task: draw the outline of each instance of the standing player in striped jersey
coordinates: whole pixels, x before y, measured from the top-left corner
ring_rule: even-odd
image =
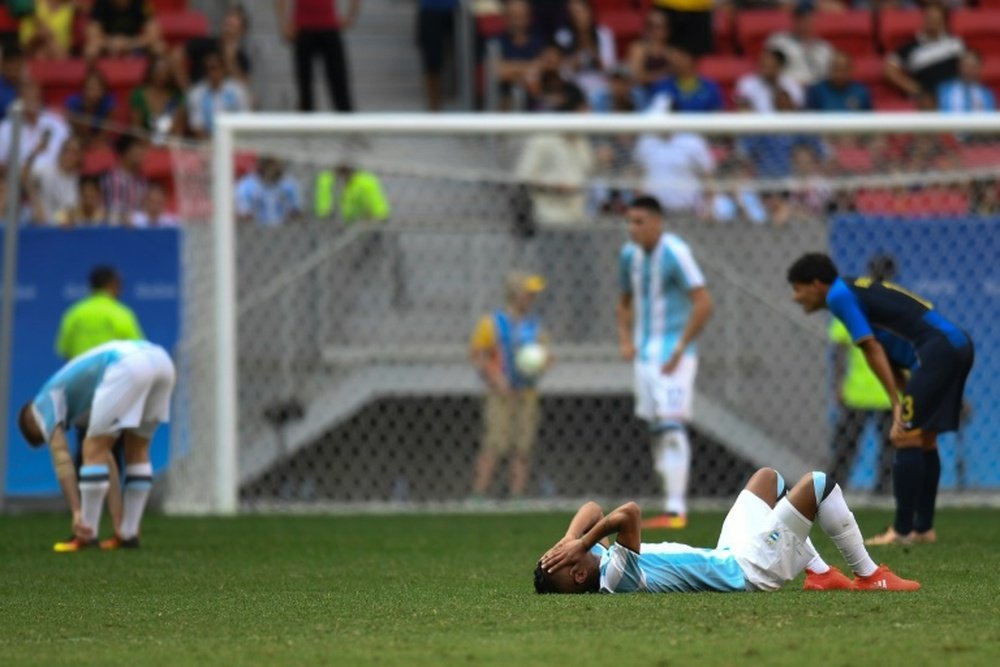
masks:
[[[650,425],[654,466],[663,481],[665,496],[663,512],[643,523],[643,528],[683,528],[686,524],[686,493],[690,464],[690,448],[686,426],[690,418],[697,364],[695,340],[712,314],[713,304],[701,271],[686,243],[676,235],[664,231],[662,207],[654,197],[642,196],[633,201],[626,213],[631,241],[623,246],[620,256],[620,278],[621,294],[617,314],[619,342],[622,357],[635,363],[636,414]]]

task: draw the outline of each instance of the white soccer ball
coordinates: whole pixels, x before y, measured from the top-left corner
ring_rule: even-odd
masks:
[[[528,377],[535,377],[545,370],[548,359],[548,353],[546,349],[543,345],[536,343],[530,343],[521,346],[517,351],[515,357],[515,364],[519,373]]]

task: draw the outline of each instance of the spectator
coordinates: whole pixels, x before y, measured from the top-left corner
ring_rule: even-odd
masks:
[[[109,223],[109,217],[103,201],[100,179],[96,176],[83,176],[79,182],[79,190],[78,205],[71,217],[70,226],[102,226]]]
[[[23,176],[24,186],[30,204],[32,221],[37,225],[68,226],[72,224],[72,217],[79,204],[79,183],[81,175],[83,152],[80,140],[75,137],[67,137],[60,148],[57,160],[48,164],[35,165],[32,154],[24,166]]]
[[[515,87],[527,88],[529,75],[534,63],[542,52],[545,44],[539,35],[532,30],[532,22],[531,5],[525,0],[508,0],[505,6],[505,33],[498,38],[500,57],[498,72],[505,108],[511,108],[512,104],[510,96]]]
[[[162,37],[159,25],[155,18],[150,3],[145,0],[95,0],[87,27],[85,51],[85,57],[90,60],[103,56],[120,57],[136,54],[149,55],[163,55],[166,50],[166,44]]]
[[[221,55],[217,52],[209,52],[204,59],[205,79],[196,84],[189,92],[186,99],[188,115],[188,126],[196,138],[206,138],[212,135],[215,113],[220,111],[241,112],[250,110],[249,94],[243,84],[232,78],[227,78]]]
[[[873,109],[870,91],[865,85],[851,79],[853,63],[850,56],[844,52],[836,51],[832,59],[829,78],[810,87],[807,94],[807,106],[810,110],[828,112],[869,111]]]
[[[518,160],[515,170],[516,177],[527,186],[531,200],[534,218],[537,223],[545,225],[574,225],[582,223],[586,217],[587,180],[595,165],[594,154],[587,138],[581,135],[535,134],[528,139]],[[577,88],[569,86],[558,110],[564,112],[585,112],[588,108],[583,93]]]
[[[760,56],[757,72],[749,73],[741,77],[737,82],[734,94],[738,108],[763,113],[775,112],[775,100],[779,91],[784,91],[797,109],[804,104],[804,92],[798,82],[782,72],[786,63],[784,54],[777,50],[765,49]]]
[[[770,36],[766,43],[766,49],[779,51],[785,56],[786,62],[783,72],[803,87],[807,87],[822,81],[829,73],[834,50],[829,43],[817,36],[815,29],[815,6],[811,0],[800,0],[793,10],[793,21],[791,31],[777,33]]]
[[[996,105],[994,93],[981,83],[981,59],[978,53],[972,50],[966,50],[960,60],[958,77],[941,84],[938,88],[937,95],[938,105],[941,111],[950,112],[983,112],[996,110]]]
[[[440,111],[442,107],[442,74],[447,54],[453,51],[455,14],[459,0],[418,0],[417,29],[418,46],[421,53],[427,110]]]
[[[115,142],[115,151],[117,155],[117,165],[106,173],[101,180],[101,187],[109,223],[113,225],[130,226],[134,213],[142,208],[149,184],[142,171],[147,147],[142,140],[130,135],[120,135]]]
[[[635,85],[628,67],[620,66],[609,75],[607,93],[599,97],[594,108],[595,112],[608,113],[632,113],[644,107],[645,103],[645,96],[641,87]]]
[[[249,19],[243,6],[239,4],[231,4],[223,16],[218,37],[202,37],[188,40],[183,48],[175,49],[171,54],[171,64],[174,70],[174,77],[180,89],[185,90],[190,87],[190,81],[201,81],[204,77],[204,59],[207,54],[213,52],[221,54],[226,77],[239,81],[249,88],[249,77],[251,69],[251,62],[244,44],[249,25]]]
[[[135,130],[150,134],[152,142],[156,144],[162,143],[167,136],[183,136],[186,124],[185,110],[185,98],[167,58],[161,56],[152,58],[149,62],[143,84],[132,90],[129,100],[131,125]]]
[[[377,176],[369,171],[357,168],[354,160],[347,158],[341,160],[334,171],[324,170],[317,175],[314,190],[314,209],[316,217],[321,219],[336,216],[347,225],[359,222],[382,222],[387,220],[391,212],[391,206],[383,191],[382,185]]]
[[[652,11],[646,14],[644,31],[641,37],[633,41],[629,48],[627,63],[636,83],[648,89],[671,74],[670,60],[668,50],[671,32],[667,13]]]
[[[7,108],[18,96],[18,90],[24,74],[24,55],[18,46],[14,45],[3,46],[2,59],[0,66],[0,120],[6,117]]]
[[[800,182],[798,187],[793,195],[793,202],[796,210],[808,217],[814,218],[819,215],[827,212],[834,198],[833,186],[825,174],[824,154],[817,152],[817,148],[822,148],[822,144],[812,141],[803,141],[794,146],[792,150],[792,158],[793,170],[796,180]]]
[[[348,112],[353,110],[350,89],[347,60],[340,32],[351,28],[357,19],[360,8],[360,0],[350,0],[348,14],[342,19],[337,16],[336,0],[276,0],[276,9],[284,38],[294,46],[294,64],[300,111],[311,111],[315,109],[312,84],[313,61],[318,54],[323,58],[328,90],[337,111]]]
[[[81,139],[85,149],[97,145],[106,144],[110,132],[107,125],[115,105],[114,97],[109,93],[104,76],[96,67],[90,67],[85,75],[82,91],[71,95],[67,100],[65,105],[74,135]]]
[[[263,226],[277,226],[301,216],[303,209],[299,184],[292,176],[284,174],[284,166],[277,159],[265,157],[260,159],[256,170],[245,175],[237,183],[235,195],[237,220],[244,223],[253,222]]]
[[[670,59],[674,75],[652,86],[651,91],[652,96],[663,95],[669,100],[670,109],[679,112],[702,112],[721,111],[724,105],[720,88],[716,83],[699,75],[694,54],[684,46],[670,48]]]
[[[69,128],[60,116],[44,109],[42,103],[41,88],[32,80],[24,80],[20,89],[23,106],[23,121],[20,140],[20,153],[19,157],[22,162],[33,152],[40,143],[46,147],[35,158],[35,165],[51,164],[55,160],[64,141],[70,134]],[[6,165],[8,161],[12,135],[11,119],[6,119],[0,125],[0,163]]]
[[[596,24],[592,8],[587,0],[569,0],[567,7],[568,18],[567,24],[556,33],[555,40],[565,54],[564,64],[569,70],[571,79],[585,94],[590,105],[594,106],[600,96],[607,93],[608,84],[607,73],[613,70],[616,64],[615,44],[613,32],[605,26]]]
[[[671,37],[671,45],[682,46],[689,52],[698,56],[709,54],[714,51],[713,17],[712,19],[713,0],[653,0],[653,7],[666,15],[669,22]]]
[[[534,111],[549,112],[556,111],[563,105],[567,90],[580,91],[575,85],[568,82],[564,75],[562,50],[556,44],[551,44],[544,47],[539,56],[526,73],[525,79],[529,95],[529,108]]]
[[[827,151],[820,139],[814,136],[804,135],[771,134],[742,137],[738,142],[739,152],[754,164],[758,177],[776,179],[789,177],[793,174],[792,163],[793,151],[800,146],[805,146],[813,150],[825,160]],[[787,91],[779,90],[776,96],[777,112],[788,112],[796,110],[794,103]]]
[[[690,133],[667,133],[658,135],[650,134],[642,136],[635,147],[635,160],[643,170],[642,191],[656,198],[666,212],[699,212],[704,207],[702,179],[713,174],[716,164],[707,142],[701,135]]]
[[[34,12],[20,19],[19,30],[19,40],[23,48],[32,58],[49,59],[65,58],[70,52],[72,47],[74,22],[76,8],[73,0],[33,0]]]
[[[142,209],[134,212],[132,218],[132,226],[138,228],[154,228],[175,227],[179,226],[179,219],[175,214],[168,212],[166,206],[167,202],[166,193],[163,185],[155,182],[149,184]]]
[[[948,33],[946,11],[941,5],[930,4],[925,7],[923,17],[923,30],[896,51],[887,55],[885,66],[885,77],[908,97],[916,98],[922,93],[936,94],[939,85],[957,76],[960,58],[966,47],[961,39]]]

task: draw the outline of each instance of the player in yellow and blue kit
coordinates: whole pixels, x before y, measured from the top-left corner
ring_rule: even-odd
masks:
[[[617,313],[619,343],[622,357],[634,362],[636,414],[648,424],[652,438],[654,466],[662,480],[666,496],[662,514],[646,521],[645,528],[683,528],[686,524],[686,494],[690,464],[690,447],[686,426],[690,418],[698,363],[695,340],[712,313],[712,301],[702,273],[688,245],[676,235],[664,232],[662,208],[655,198],[644,196],[633,201],[626,212],[630,241],[622,247],[619,263],[621,293]]]
[[[958,430],[965,383],[973,365],[974,353],[973,344],[967,333],[938,313],[930,302],[893,283],[876,281],[869,277],[841,278],[833,261],[826,254],[810,253],[799,258],[788,270],[787,278],[793,289],[794,299],[808,313],[826,308],[843,323],[892,402],[894,421],[889,438],[895,448],[893,468],[893,488],[896,501],[896,513],[893,525],[868,541],[874,545],[936,541],[933,523],[941,467],[937,444],[937,434]]]
[[[542,555],[533,576],[537,593],[721,592],[774,591],[797,576],[816,555],[808,536],[815,521],[832,540],[856,576],[851,580],[831,567],[847,584],[840,589],[884,591],[916,591],[920,583],[900,578],[884,565],[876,565],[865,548],[857,523],[837,483],[822,472],[806,473],[787,494],[781,474],[770,468],[761,468],[751,478],[726,517],[715,549],[699,548],[677,543],[642,544],[640,511],[636,503],[626,503],[605,516],[599,506],[591,501],[581,507],[571,521],[565,536]],[[615,545],[608,545],[607,536],[617,534]]]

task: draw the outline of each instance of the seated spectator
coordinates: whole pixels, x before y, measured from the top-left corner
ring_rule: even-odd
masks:
[[[303,211],[302,198],[298,182],[291,176],[284,174],[284,166],[277,159],[265,157],[260,159],[256,169],[242,177],[236,185],[235,198],[236,217],[239,222],[254,223],[264,226],[276,226],[300,217]]]
[[[115,105],[114,97],[109,93],[104,76],[96,67],[90,67],[85,75],[82,91],[69,96],[65,104],[73,134],[82,140],[85,149],[98,145],[102,145],[107,142],[110,132],[107,126]]]
[[[807,87],[822,81],[829,74],[833,52],[831,45],[816,34],[814,16],[816,7],[811,0],[801,0],[793,9],[792,31],[776,33],[768,38],[765,49],[781,51],[787,61],[782,73],[789,76],[802,86]]]
[[[79,204],[79,184],[83,159],[83,152],[80,140],[71,136],[66,139],[61,146],[56,160],[48,164],[34,164],[33,153],[28,159],[23,168],[23,181],[31,212],[31,219],[35,225],[66,226],[71,224],[73,214]]]
[[[896,51],[887,55],[885,66],[885,77],[908,97],[916,98],[922,93],[936,94],[939,85],[958,76],[959,59],[965,50],[964,42],[959,38],[948,33],[946,9],[936,4],[928,4],[923,11],[923,30]]]
[[[24,50],[33,58],[50,59],[65,58],[72,50],[74,20],[76,9],[74,0],[33,0],[34,10],[32,14],[21,18],[19,26],[19,40]]]
[[[244,44],[249,25],[249,20],[244,6],[237,4],[230,4],[223,16],[218,37],[199,37],[187,41],[183,48],[174,49],[171,53],[171,64],[174,69],[174,77],[181,90],[186,90],[192,81],[200,81],[205,77],[204,60],[206,55],[213,52],[221,54],[226,77],[239,81],[249,88],[249,77],[251,70],[251,62]]]
[[[314,190],[314,211],[317,218],[322,219],[336,217],[346,225],[362,222],[385,222],[391,214],[391,207],[378,178],[374,173],[357,167],[354,159],[346,158],[341,160],[334,170],[323,170],[317,175]]]
[[[192,133],[198,138],[205,138],[212,135],[214,114],[219,111],[237,112],[250,110],[249,96],[245,86],[233,78],[227,78],[222,58],[218,52],[213,52],[206,55],[204,61],[205,79],[198,83],[189,91],[186,99],[188,110],[188,125]]]
[[[633,41],[629,48],[627,62],[636,83],[648,89],[671,74],[670,62],[668,50],[671,33],[669,21],[665,12],[651,11],[646,14],[644,32],[640,37]]]
[[[815,143],[809,142],[801,142],[792,149],[792,160],[794,175],[800,185],[793,194],[793,205],[796,212],[807,217],[813,217],[827,212],[834,198],[833,186],[826,174],[824,155],[817,152]]]
[[[535,60],[541,53],[545,44],[541,37],[532,30],[532,22],[531,5],[525,0],[508,0],[505,6],[505,33],[496,39],[499,45],[500,57],[498,72],[502,93],[505,99],[504,108],[511,108],[509,97],[513,87],[527,88],[529,73]]]
[[[106,173],[100,181],[109,224],[113,225],[130,226],[134,213],[142,208],[149,185],[142,168],[146,152],[146,145],[142,140],[130,135],[120,135],[115,143],[115,151],[117,155],[117,165]]]
[[[150,59],[143,84],[132,90],[129,101],[131,124],[134,129],[151,134],[151,141],[155,144],[162,143],[167,136],[179,137],[184,135],[186,123],[185,106],[185,98],[167,58],[160,56]]]
[[[563,55],[561,49],[553,44],[544,47],[541,53],[525,75],[525,80],[529,96],[529,110],[543,112],[552,112],[561,107],[568,87],[578,90],[576,86],[568,82],[563,73]]]
[[[109,217],[104,204],[99,176],[84,176],[79,181],[79,190],[78,205],[71,216],[69,226],[101,226],[109,224]]]
[[[620,66],[610,74],[607,93],[598,97],[593,111],[601,113],[632,113],[643,108],[645,104],[645,96],[641,87],[636,85],[627,67]]]
[[[701,135],[690,133],[645,134],[637,141],[634,158],[643,171],[642,191],[657,198],[665,210],[676,212],[700,212],[705,205],[702,180],[714,174],[716,164],[708,143]]]
[[[818,137],[807,135],[772,134],[741,137],[737,143],[738,151],[753,164],[758,177],[772,179],[787,178],[793,175],[793,153],[798,147],[803,146],[812,150],[825,161],[829,152]],[[780,112],[789,112],[797,110],[794,103],[787,91],[779,90],[775,98],[776,110]]]
[[[982,178],[974,181],[970,184],[969,201],[970,209],[970,213],[975,215],[990,216],[994,216],[1000,213],[1000,191],[996,179],[986,178]]]
[[[87,26],[86,41],[84,52],[85,57],[90,60],[103,56],[120,57],[139,54],[144,55],[163,55],[167,49],[150,4],[145,0],[95,0]]]
[[[60,116],[43,108],[41,90],[37,83],[31,80],[24,80],[20,89],[23,106],[23,121],[21,131],[19,157],[22,162],[35,151],[39,144],[45,145],[43,149],[35,158],[35,165],[50,164],[55,161],[61,146],[70,133],[69,127]],[[12,135],[11,122],[9,118],[0,123],[0,164],[6,165],[9,157]]]
[[[567,24],[556,33],[555,40],[565,54],[564,64],[568,68],[570,79],[585,93],[589,106],[594,106],[597,98],[602,94],[606,94],[608,85],[607,75],[616,66],[615,40],[612,31],[605,26],[596,24],[593,11],[588,0],[569,0],[567,6]]]
[[[653,0],[653,7],[667,16],[671,32],[671,45],[682,46],[688,51],[698,56],[709,54],[714,51],[713,10],[713,0]]]
[[[716,83],[699,75],[694,54],[682,46],[670,48],[670,54],[673,76],[654,85],[651,89],[651,96],[664,95],[669,101],[669,109],[678,112],[702,112],[721,111],[724,105],[720,88]]]
[[[19,87],[24,74],[24,56],[20,48],[15,45],[3,46],[0,63],[0,120],[6,117],[7,108],[18,96]]]
[[[963,53],[960,61],[958,77],[945,82],[938,87],[937,94],[938,107],[941,111],[950,112],[975,112],[996,111],[996,105],[994,93],[981,83],[981,59],[978,53],[972,50],[968,50]]]
[[[870,92],[865,85],[851,79],[853,63],[850,56],[844,52],[838,51],[834,53],[831,65],[829,78],[810,87],[807,94],[807,108],[812,111],[835,112],[862,111],[871,111],[873,107]]]
[[[775,100],[779,92],[784,91],[797,109],[804,104],[804,92],[798,82],[783,73],[786,58],[781,51],[768,49],[762,52],[759,59],[758,71],[743,75],[737,82],[734,94],[739,109],[755,111],[761,113],[769,113],[775,111]]]
[[[158,183],[150,183],[145,196],[142,209],[133,212],[131,223],[134,228],[154,228],[175,227],[179,226],[179,218],[166,210],[166,193],[163,186]]]
[[[453,51],[455,17],[457,6],[457,0],[418,0],[417,25],[416,29],[424,76],[425,102],[429,111],[440,111],[443,103],[442,76],[446,61]]]

